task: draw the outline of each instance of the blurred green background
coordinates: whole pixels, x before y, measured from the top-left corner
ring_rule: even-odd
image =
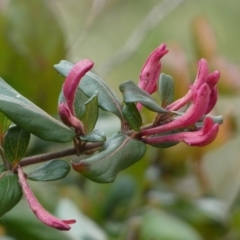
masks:
[[[63,59],[75,62],[87,57],[95,62],[94,71],[106,81],[121,98],[118,87],[121,82],[131,79],[137,82],[141,68],[146,58],[159,45],[165,41],[170,51],[162,62],[162,71],[174,77],[176,98],[184,95],[196,74],[196,62],[203,57],[207,59],[211,70],[218,70],[222,73],[219,85],[220,94],[219,101],[213,112],[214,115],[224,115],[225,120],[218,137],[214,143],[204,148],[191,148],[183,144],[167,149],[156,149],[149,147],[144,158],[135,165],[119,174],[115,182],[110,184],[101,184],[93,183],[73,172],[63,180],[50,183],[30,183],[40,202],[51,212],[63,219],[75,218],[77,222],[68,233],[64,233],[46,227],[38,221],[28,207],[24,199],[15,208],[0,219],[0,239],[35,240],[62,240],[66,239],[97,240],[206,240],[240,240],[240,197],[239,193],[240,183],[240,139],[238,127],[240,122],[240,49],[239,45],[240,35],[240,0],[194,0],[137,0],[47,0],[0,0],[0,76],[14,88],[53,116],[57,116],[57,101],[63,80],[51,66]],[[109,135],[119,128],[118,120],[110,114],[103,113],[97,125]],[[33,137],[28,155],[67,147],[59,144],[51,145]],[[144,114],[144,123],[150,122],[153,117],[147,110]]]

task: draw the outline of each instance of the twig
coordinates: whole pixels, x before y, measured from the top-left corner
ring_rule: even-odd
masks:
[[[76,149],[74,147],[72,148],[71,148],[56,152],[42,154],[23,158],[19,164],[21,166],[26,166],[50,160],[58,158],[66,157],[67,156],[76,155],[77,153]],[[84,153],[92,150],[96,150],[101,147],[103,143],[99,142],[95,143],[93,143],[85,145],[80,151],[81,154],[85,154]]]

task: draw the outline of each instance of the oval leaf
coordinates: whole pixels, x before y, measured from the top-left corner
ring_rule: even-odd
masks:
[[[4,139],[4,143],[3,146],[5,155],[7,160],[12,163],[16,163],[20,161],[22,159],[26,152],[30,139],[30,133],[26,131],[18,126],[12,126],[7,132]]]
[[[82,121],[84,125],[84,129],[86,133],[87,133],[91,132],[94,128],[96,124],[98,117],[98,94],[94,94],[85,104],[85,109],[86,109],[84,114],[81,120],[83,120]]]
[[[132,165],[141,159],[145,152],[146,148],[145,144],[121,133],[115,134],[109,139],[104,143],[103,147],[100,152],[82,161],[78,164],[72,163],[73,168],[78,172],[79,172],[91,180],[96,182],[105,183],[114,181],[118,172]]]
[[[57,72],[63,76],[63,77],[67,77],[68,74],[74,65],[74,64],[70,62],[65,60],[61,60],[58,64],[56,64],[53,66]]]
[[[123,118],[121,110],[121,105],[116,95],[106,84],[101,78],[91,72],[87,72],[83,78],[81,80],[79,86],[82,91],[89,97],[92,97],[97,91],[98,93],[98,106],[104,110],[114,113],[116,115],[121,119]],[[65,60],[61,60],[59,64],[54,65],[54,67],[59,73],[65,77],[66,77],[73,66],[73,64]]]
[[[80,136],[81,140],[87,142],[102,142],[106,141],[106,136],[104,132],[100,130],[97,129],[88,134],[83,136]]]
[[[124,118],[127,122],[131,128],[132,129],[138,132],[139,131],[142,124],[142,118],[139,112],[134,103],[126,103],[126,104],[123,108],[123,114]]]
[[[9,171],[4,171],[6,172],[0,172],[0,217],[10,210],[19,202],[22,197],[22,191],[20,186],[18,182],[18,176]]]
[[[123,83],[119,86],[120,91],[122,92],[125,104],[126,103],[139,102],[142,104],[147,108],[155,112],[165,113],[168,111],[158,105],[149,94],[138,87],[133,81],[130,80]]]
[[[159,82],[159,92],[162,102],[162,106],[165,107],[171,103],[172,103],[174,96],[174,85],[173,78],[170,76],[163,73],[160,75]]]
[[[0,78],[0,110],[13,122],[17,125],[29,132],[43,139],[48,141],[63,142],[69,142],[75,137],[75,133],[63,124],[52,117],[45,112],[27,99],[22,96],[12,88],[5,82]]]
[[[53,181],[64,178],[69,172],[70,171],[70,167],[68,163],[62,160],[52,160],[42,165],[34,171],[28,174],[27,177],[29,179],[35,181]]]

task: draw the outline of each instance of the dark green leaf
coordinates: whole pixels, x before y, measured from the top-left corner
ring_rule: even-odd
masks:
[[[162,102],[162,106],[165,107],[171,103],[172,103],[174,96],[174,85],[173,78],[170,76],[163,73],[160,75],[159,82],[159,91]]]
[[[142,119],[140,114],[137,108],[136,107],[135,103],[126,103],[123,108],[123,114],[124,118],[128,123],[132,130],[139,131],[142,124]]]
[[[95,94],[85,103],[85,108],[86,110],[81,120],[83,120],[82,121],[84,125],[84,129],[86,133],[87,133],[91,132],[94,128],[96,124],[98,117],[98,96],[99,95]]]
[[[18,182],[18,176],[9,171],[4,171],[6,172],[0,172],[0,217],[13,208],[20,200],[22,196],[22,191],[20,186]]]
[[[12,163],[16,163],[21,160],[24,155],[25,155],[30,139],[30,133],[26,131],[18,126],[14,126],[10,128],[9,129],[5,135],[3,147],[4,147],[4,152],[7,160]]]
[[[100,152],[88,158],[83,160],[78,164],[72,163],[73,168],[78,172],[79,172],[91,180],[97,182],[113,182],[118,172],[134,164],[141,159],[145,152],[146,148],[145,144],[121,133],[116,133],[109,139],[104,143],[103,147]]]
[[[96,75],[91,72],[88,72],[82,79],[79,86],[82,91],[89,97],[93,96],[97,91],[98,93],[98,105],[104,110],[111,112],[115,114],[121,119],[122,119],[121,105],[117,97],[113,91],[109,88],[103,80]]]
[[[100,130],[97,129],[88,134],[83,136],[80,136],[80,137],[82,141],[91,142],[102,142],[106,141],[106,136],[104,132]]]
[[[62,160],[51,160],[41,166],[34,171],[28,174],[27,177],[29,179],[35,181],[53,181],[64,178],[69,172],[70,171],[70,167],[68,163]]]
[[[106,84],[101,78],[91,72],[87,72],[83,78],[81,80],[79,86],[82,91],[89,97],[91,97],[98,92],[98,105],[104,110],[111,112],[115,114],[121,119],[123,118],[121,110],[121,105],[116,95]],[[69,72],[73,66],[73,64],[67,61],[63,60],[58,64],[54,65],[54,67],[59,73],[65,77],[66,77]]]
[[[147,108],[152,111],[157,112],[164,113],[168,111],[164,109],[159,106],[148,93],[139,88],[133,81],[130,80],[123,83],[119,86],[120,91],[123,93],[124,102],[126,103],[139,102],[145,106]]]
[[[13,122],[17,125],[29,132],[45,140],[51,141],[62,142],[69,142],[75,137],[75,133],[68,128],[60,122],[53,118],[41,109],[25,98],[17,92],[12,88],[5,82],[0,78],[0,110]]]

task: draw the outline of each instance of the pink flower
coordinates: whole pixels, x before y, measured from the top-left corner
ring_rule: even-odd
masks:
[[[195,89],[193,85],[192,87],[193,97],[193,102],[191,105],[183,115],[176,118],[172,121],[168,123],[149,129],[146,129],[141,131],[141,135],[152,135],[161,133],[177,129],[190,127],[192,125],[199,121],[204,115],[208,107],[210,94],[210,89],[207,83],[204,83],[199,89]]]
[[[160,46],[151,53],[144,65],[141,71],[139,83],[138,84],[139,88],[143,89],[145,91],[150,94],[156,92],[157,88],[157,83],[160,75],[161,65],[160,60],[168,51],[165,44],[161,44]],[[142,106],[140,103],[137,106],[138,110],[141,110]]]
[[[211,100],[211,104],[215,103],[216,103],[218,97],[216,96],[218,95],[216,89],[214,91],[213,89],[217,83],[220,77],[220,75],[219,71],[215,71],[209,74],[208,65],[207,61],[205,59],[201,59],[198,64],[198,72],[195,80],[192,86],[186,95],[180,99],[177,100],[171,104],[167,106],[168,111],[169,110],[174,111],[178,110],[191,101],[192,101],[193,94],[193,90],[195,89],[199,89],[204,83],[207,83],[211,91],[213,90],[212,96],[214,100]],[[212,107],[209,107],[208,111],[206,112],[210,112],[209,109]],[[211,105],[213,108],[215,104],[213,105]]]
[[[94,63],[90,60],[86,59],[75,64],[69,73],[63,85],[63,93],[66,100],[67,105],[71,113],[71,114],[75,116],[74,109],[73,105],[74,103],[75,94],[81,79],[86,73],[87,72],[92,68]]]
[[[190,131],[186,132],[182,132],[174,134],[165,135],[157,137],[147,138],[142,138],[143,142],[150,144],[158,144],[170,142],[184,142],[189,145],[194,146],[198,146],[200,147],[205,146],[209,144],[213,141],[214,141],[218,133],[219,128],[219,124],[212,122],[214,121],[210,118],[208,117],[204,119],[203,126],[200,130],[190,132]]]
[[[18,172],[19,180],[20,184],[22,187],[23,192],[27,200],[30,207],[38,219],[48,226],[61,230],[69,230],[72,228],[68,225],[77,222],[74,220],[61,220],[53,216],[43,208],[37,200],[30,188],[26,180],[25,175],[20,166],[18,166]]]
[[[77,134],[80,135],[84,134],[84,128],[82,122],[78,119],[72,115],[66,104],[66,103],[63,102],[59,104],[58,109],[59,115],[61,119],[64,124],[70,127],[74,127]]]
[[[67,126],[75,128],[75,132],[79,135],[83,135],[84,133],[84,127],[82,123],[76,116],[74,110],[74,102],[75,96],[77,89],[82,77],[92,68],[94,63],[90,60],[86,59],[75,64],[69,73],[63,85],[63,94],[65,98],[66,102],[67,103],[60,103],[58,107],[59,114],[61,119]]]

